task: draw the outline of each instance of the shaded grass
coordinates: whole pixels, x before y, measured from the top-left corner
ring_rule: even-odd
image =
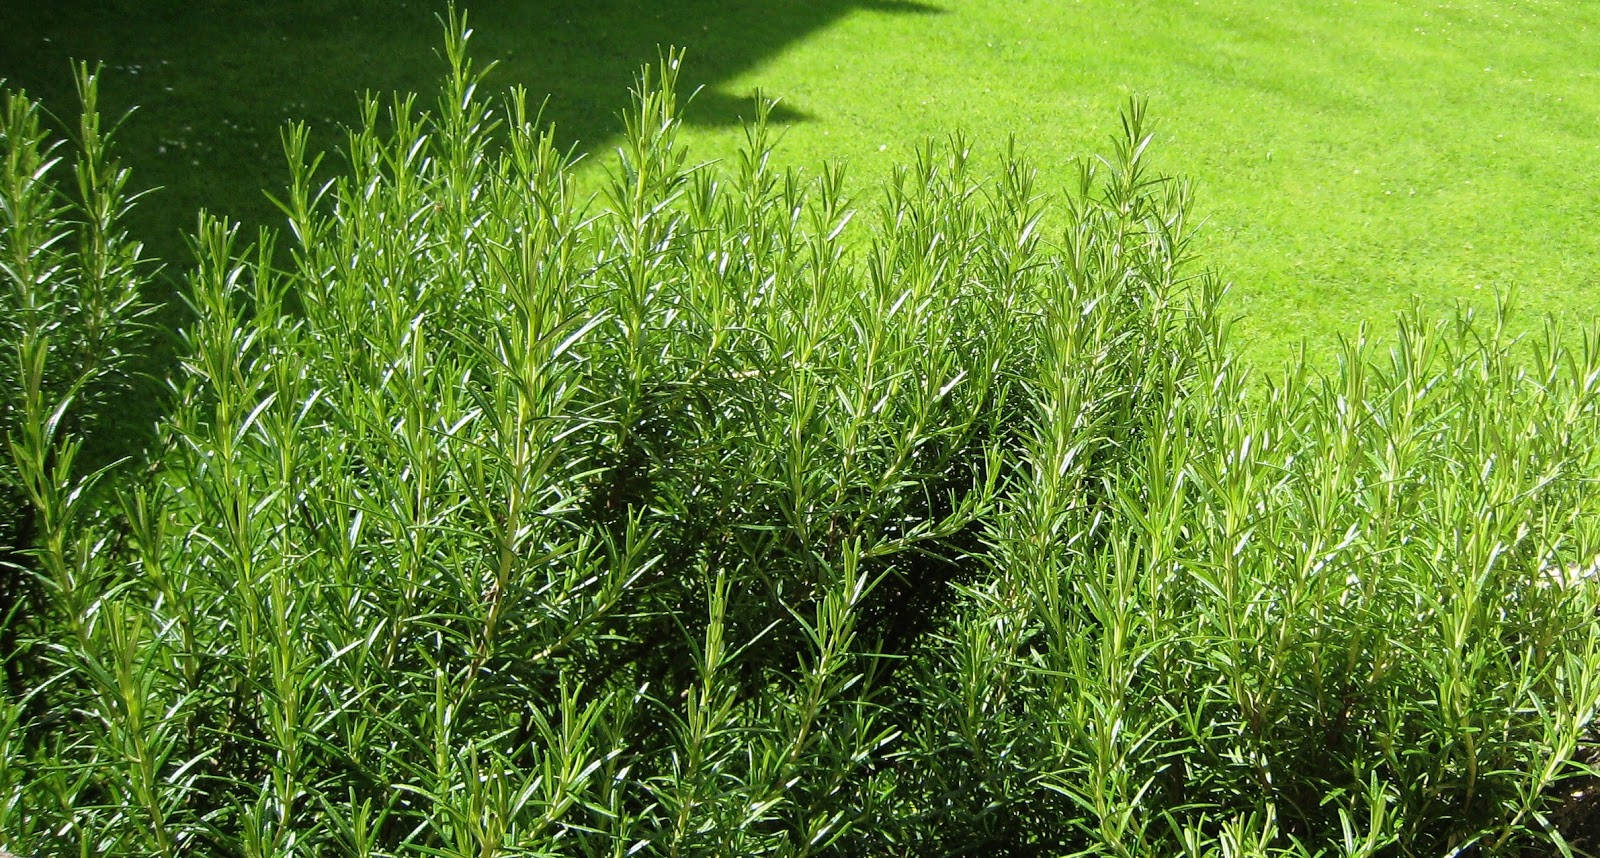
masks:
[[[204,5],[165,2],[113,4],[67,0],[14,10],[0,42],[0,74],[65,117],[76,112],[66,57],[106,62],[108,87],[119,105],[140,105],[122,140],[122,151],[144,183],[165,189],[135,222],[162,257],[185,256],[178,234],[193,229],[193,211],[204,207],[255,223],[278,222],[278,214],[261,193],[285,181],[277,129],[290,120],[309,122],[325,144],[343,140],[341,128],[357,125],[360,92],[425,91],[434,85],[437,63],[436,15],[445,11],[442,2],[343,0],[262,4],[225,0]],[[661,46],[694,45],[695,57],[685,90],[707,86],[684,116],[687,123],[732,128],[751,108],[750,93],[719,90],[716,84],[858,8],[889,15],[938,11],[911,0],[831,0],[754,5],[723,0],[691,0],[667,5],[631,0],[612,0],[574,5],[535,0],[494,0],[471,8],[481,53],[500,64],[489,83],[526,85],[538,100],[549,94],[543,117],[557,126],[563,144],[599,145],[621,130],[616,101],[642,62],[657,60]],[[801,121],[806,114],[785,105],[772,115],[775,122]]]

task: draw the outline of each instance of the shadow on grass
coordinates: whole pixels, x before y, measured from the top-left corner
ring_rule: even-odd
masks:
[[[440,55],[442,0],[51,0],[11,4],[0,31],[0,75],[10,88],[22,88],[69,124],[77,114],[69,58],[102,63],[102,106],[109,116],[138,105],[120,131],[118,153],[133,170],[134,188],[160,187],[137,208],[130,226],[172,275],[189,265],[185,239],[202,207],[253,226],[278,223],[279,216],[262,192],[280,190],[287,177],[277,132],[290,119],[310,122],[316,149],[338,146],[342,127],[356,122],[360,92],[416,91],[428,105],[445,67]],[[942,10],[915,0],[653,0],[595,0],[584,4],[537,0],[459,0],[475,33],[471,50],[477,63],[497,62],[485,85],[492,93],[520,83],[535,101],[548,93],[544,119],[554,122],[562,142],[587,152],[603,148],[618,130],[636,72],[669,45],[687,50],[681,84],[685,94],[701,87],[682,117],[689,125],[734,125],[753,112],[752,93],[726,90],[726,82],[774,53],[854,11],[870,14],[933,14]],[[828,107],[787,103],[772,116],[776,123],[802,122]],[[155,397],[134,397],[140,404],[128,413],[131,424],[148,428],[156,414]],[[182,318],[169,276],[158,284],[168,326]],[[171,349],[158,347],[146,372],[161,378],[171,367]],[[145,434],[128,425],[121,432]]]
[[[17,4],[0,33],[0,75],[66,119],[75,113],[68,58],[104,61],[103,100],[109,113],[139,105],[122,132],[120,152],[134,171],[135,185],[164,189],[145,202],[136,227],[160,256],[183,260],[181,235],[202,206],[254,224],[276,222],[275,212],[261,194],[286,180],[276,131],[291,118],[311,122],[320,147],[339,143],[338,126],[354,122],[359,92],[434,91],[444,64],[438,57],[443,3],[435,0],[248,0],[56,0]],[[677,0],[597,0],[579,5],[542,0],[466,0],[475,60],[497,62],[486,83],[492,91],[523,84],[535,101],[548,92],[545,118],[555,123],[563,142],[587,150],[601,147],[620,127],[619,115],[636,71],[670,45],[686,49],[684,91],[705,87],[684,112],[689,124],[730,125],[751,114],[751,93],[724,90],[722,84],[785,46],[854,11],[882,14],[929,14],[941,10],[913,0]],[[827,106],[788,104],[773,117],[778,122],[800,122]]]

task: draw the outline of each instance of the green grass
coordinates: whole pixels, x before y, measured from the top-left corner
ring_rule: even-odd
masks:
[[[686,115],[688,138],[703,157],[726,157],[739,143],[736,118],[757,86],[782,99],[787,135],[780,156],[793,164],[848,160],[853,176],[875,176],[924,138],[963,128],[987,152],[1015,134],[1052,186],[1064,180],[1068,163],[1106,136],[1108,109],[1133,93],[1152,99],[1164,166],[1197,181],[1211,259],[1236,286],[1224,310],[1243,315],[1239,335],[1248,355],[1272,364],[1304,337],[1325,361],[1337,337],[1364,321],[1383,325],[1415,295],[1432,311],[1463,299],[1487,308],[1493,290],[1514,288],[1528,309],[1581,317],[1600,300],[1600,233],[1588,225],[1600,196],[1591,165],[1600,154],[1600,68],[1592,46],[1600,35],[1600,10],[1589,4],[1488,0],[1382,3],[1331,0],[1005,3],[989,0],[900,2],[650,3],[615,0],[573,8],[529,0],[491,0],[472,5],[480,56],[502,61],[488,82],[547,93],[563,139],[603,152],[614,138],[616,96],[639,63],[655,60],[658,43],[687,48],[686,85],[708,85]],[[273,215],[255,189],[281,182],[274,129],[289,116],[320,122],[324,142],[336,123],[355,123],[355,90],[424,89],[431,78],[435,6],[425,3],[216,3],[201,15],[179,5],[131,4],[122,11],[65,0],[18,9],[0,40],[0,73],[70,112],[65,55],[109,60],[108,104],[143,105],[126,136],[137,179],[170,186],[146,216],[161,250],[171,250],[198,203],[259,221]]]
[[[1600,60],[1591,48],[1600,34],[1600,8],[1582,4],[1535,2],[1229,2],[1079,2],[1014,4],[978,1],[945,3],[946,14],[896,17],[859,13],[727,83],[732,91],[760,85],[815,119],[792,127],[784,143],[794,159],[845,157],[874,173],[923,136],[968,128],[985,145],[1014,133],[1040,162],[1046,184],[1059,180],[1067,163],[1106,134],[1104,106],[1132,93],[1152,99],[1164,167],[1196,180],[1209,257],[1237,287],[1227,311],[1243,315],[1240,336],[1252,356],[1278,358],[1302,336],[1323,356],[1360,321],[1384,323],[1416,294],[1434,311],[1460,298],[1488,307],[1492,290],[1516,287],[1527,307],[1583,316],[1600,300],[1600,233],[1586,226],[1600,203],[1600,182],[1589,165],[1600,156]],[[730,145],[724,132],[698,131],[690,137],[701,150]]]

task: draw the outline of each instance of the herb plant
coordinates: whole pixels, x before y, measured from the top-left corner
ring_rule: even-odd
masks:
[[[371,98],[330,173],[301,125],[283,132],[292,180],[278,198],[287,231],[246,237],[220,217],[199,216],[185,295],[193,310],[155,443],[142,458],[86,475],[74,456],[128,339],[138,332],[139,253],[117,229],[127,178],[107,160],[87,74],[78,208],[64,208],[35,108],[19,94],[8,100],[0,253],[14,310],[4,327],[6,479],[13,500],[8,681],[0,706],[0,843],[17,853],[135,855],[1499,855],[1541,840],[1568,849],[1550,817],[1557,783],[1579,773],[1600,690],[1594,582],[1600,330],[1513,341],[1497,318],[1400,319],[1397,348],[1379,355],[1359,335],[1331,373],[1299,363],[1256,384],[1233,358],[1217,277],[1195,266],[1188,186],[1149,171],[1144,107],[1130,104],[1113,145],[1058,196],[1042,192],[1014,146],[983,167],[960,136],[918,148],[859,210],[834,165],[812,176],[775,168],[765,103],[734,162],[698,165],[677,141],[676,53],[641,74],[603,196],[588,199],[524,93],[483,101],[461,18],[450,17],[438,105]],[[1067,228],[1041,234],[1049,205]]]

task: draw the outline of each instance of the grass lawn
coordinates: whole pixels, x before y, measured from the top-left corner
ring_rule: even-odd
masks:
[[[482,0],[467,5],[478,33],[477,57],[501,61],[491,82],[552,93],[549,113],[570,138],[589,151],[607,147],[631,72],[666,43],[688,48],[686,79],[706,86],[688,114],[695,153],[711,159],[731,152],[742,137],[737,122],[756,86],[783,99],[784,157],[799,165],[846,159],[858,184],[878,178],[919,140],[961,129],[990,153],[1015,134],[1053,185],[1074,156],[1099,147],[1127,96],[1147,96],[1159,125],[1159,164],[1197,181],[1208,225],[1207,257],[1235,286],[1230,305],[1248,356],[1267,361],[1285,354],[1304,337],[1323,355],[1361,320],[1383,324],[1415,294],[1430,308],[1465,299],[1488,306],[1491,290],[1515,287],[1523,308],[1585,317],[1600,298],[1600,181],[1594,169],[1600,149],[1600,5],[1548,2],[1377,2],[1196,0],[1192,2],[937,0],[786,0],[765,4],[694,0],[670,4],[609,0],[574,8],[541,0]],[[318,2],[185,4],[66,1],[15,9],[0,39],[0,74],[61,108],[70,102],[66,55],[107,60],[106,99],[110,106],[142,105],[127,129],[125,154],[143,180],[168,188],[148,202],[144,225],[168,254],[200,204],[261,221],[273,215],[257,188],[281,184],[275,127],[291,116],[320,122],[323,143],[336,143],[335,123],[354,122],[356,90],[431,89],[438,36],[433,3]]]

